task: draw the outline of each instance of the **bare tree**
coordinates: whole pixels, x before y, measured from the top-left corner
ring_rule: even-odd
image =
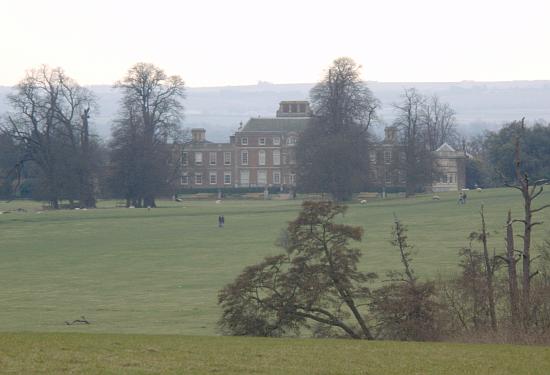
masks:
[[[58,208],[60,199],[65,195],[68,199],[73,199],[83,187],[77,177],[82,170],[81,140],[79,136],[83,128],[81,116],[89,110],[90,106],[94,106],[94,100],[90,91],[81,87],[73,80],[65,75],[61,68],[52,69],[43,65],[41,68],[29,71],[24,79],[17,85],[15,94],[7,96],[12,110],[8,115],[7,131],[23,149],[20,163],[33,162],[38,166],[42,174],[46,191],[46,197],[54,208]],[[86,117],[86,132],[88,126]],[[87,200],[93,206],[94,202]],[[88,186],[87,190],[93,192]]]
[[[371,292],[369,305],[376,324],[376,336],[389,339],[410,340],[433,340],[439,336],[436,321],[436,317],[439,307],[435,300],[435,285],[432,281],[422,282],[417,279],[412,268],[412,252],[413,246],[407,242],[407,229],[395,215],[392,231],[392,238],[390,242],[399,252],[401,262],[403,267],[403,271],[388,271],[389,283]]]
[[[92,172],[91,174],[92,169],[91,165],[92,153],[90,141],[89,121],[90,115],[90,107],[87,107],[80,116],[82,120],[82,125],[80,137],[81,150],[80,187],[81,185],[80,191],[79,202],[81,207],[96,207],[96,200],[94,194],[94,186]]]
[[[298,188],[302,190],[331,193],[334,199],[341,201],[349,199],[353,192],[359,191],[365,187],[368,165],[369,129],[376,117],[376,111],[379,105],[360,75],[360,67],[351,58],[340,58],[335,60],[323,78],[310,92],[314,117],[310,124],[301,135],[297,149]]]
[[[457,139],[456,123],[455,112],[448,103],[442,103],[437,95],[433,95],[433,96],[425,100],[421,109],[421,121],[423,122],[425,134],[425,139],[430,150],[434,151],[445,142],[450,143],[455,143]]]
[[[151,64],[139,63],[131,68],[123,79],[114,86],[123,90],[123,96],[119,118],[113,130],[113,161],[115,178],[113,180],[119,191],[123,191],[128,203],[140,207],[155,207],[155,198],[169,183],[167,173],[172,177],[172,165],[177,165],[173,161],[177,150],[171,146],[180,141],[182,135],[181,122],[183,115],[184,81],[178,76],[167,76],[163,70]]]
[[[412,246],[408,244],[407,237],[407,229],[398,218],[394,214],[394,225],[392,229],[392,239],[390,242],[393,246],[399,249],[401,262],[403,266],[406,278],[401,277],[401,281],[405,281],[411,284],[415,283],[417,279],[411,266],[412,260]]]
[[[477,234],[478,240],[483,244],[483,257],[485,269],[485,275],[490,318],[491,323],[491,327],[495,332],[497,329],[497,323],[494,292],[495,257],[490,257],[488,250],[488,233],[486,227],[484,208],[481,204],[480,214],[481,218],[481,232]]]
[[[330,133],[337,133],[349,127],[356,126],[362,128],[366,133],[376,117],[376,112],[379,104],[366,84],[361,78],[361,66],[357,65],[351,58],[343,57],[335,60],[326,73],[324,79],[313,88],[310,93],[314,114],[321,119]]]
[[[426,100],[416,89],[412,88],[404,90],[401,102],[394,104],[394,109],[398,113],[393,125],[399,129],[402,144],[404,148],[405,158],[404,164],[400,166],[406,175],[406,192],[407,196],[413,196],[417,190],[421,189],[427,184],[432,182],[433,176],[433,156],[426,140],[426,126],[423,120],[423,110]]]
[[[527,172],[523,170],[522,166],[520,137],[525,127],[523,118],[521,122],[519,135],[517,134],[514,141],[514,158],[515,184],[506,183],[507,186],[514,188],[520,191],[523,198],[524,214],[523,219],[515,219],[511,222],[518,222],[523,224],[523,233],[522,237],[523,244],[523,248],[521,252],[522,262],[522,295],[521,302],[524,327],[530,326],[531,306],[531,298],[530,294],[531,288],[531,280],[538,273],[531,271],[532,260],[531,251],[531,236],[533,227],[537,225],[541,225],[543,221],[533,221],[533,215],[549,207],[550,203],[537,208],[533,208],[533,201],[540,196],[544,189],[544,184],[548,182],[548,179],[540,179],[535,181],[531,181]]]
[[[509,304],[510,302],[511,321],[514,326],[520,323],[521,319],[519,304],[519,292],[517,278],[517,263],[521,258],[516,257],[516,252],[514,244],[513,223],[511,211],[509,209],[506,224],[506,255],[504,259],[506,263],[508,272]]]
[[[13,197],[17,186],[21,181],[20,160],[20,148],[18,148],[10,134],[0,129],[0,197],[3,198],[9,199]]]

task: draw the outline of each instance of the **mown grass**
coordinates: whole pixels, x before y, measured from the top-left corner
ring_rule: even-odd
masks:
[[[283,374],[287,375],[326,374],[428,375],[495,374],[501,375],[524,374],[541,375],[550,373],[550,348],[502,345],[384,342],[370,342],[349,340],[307,339],[275,339],[220,337],[198,337],[163,335],[61,334],[13,334],[5,333],[0,335],[0,372],[32,374],[37,373],[135,374],[158,373],[197,374]]]
[[[279,251],[274,244],[282,228],[295,217],[300,208],[299,201],[228,201],[218,204],[212,201],[175,203],[164,201],[159,209],[110,209],[34,212],[41,209],[33,202],[0,203],[0,211],[12,210],[23,205],[27,211],[0,215],[0,331],[135,333],[203,335],[215,335],[219,311],[216,303],[217,291],[236,276],[243,268]],[[469,202],[463,206],[456,205],[456,194],[441,194],[441,201],[432,201],[431,196],[370,202],[366,205],[352,204],[344,219],[348,223],[365,227],[365,237],[360,246],[363,250],[362,268],[383,275],[388,270],[399,267],[399,257],[389,243],[394,212],[409,228],[409,242],[417,245],[414,266],[418,275],[425,277],[445,276],[457,269],[457,251],[467,244],[468,233],[479,228],[479,206],[484,203],[491,237],[490,242],[498,253],[503,247],[505,212],[511,207],[516,215],[521,215],[521,202],[518,192],[507,189],[495,189],[469,193]],[[66,326],[63,321],[76,319],[82,315],[91,321],[90,326]],[[547,233],[549,227],[548,223],[536,228],[535,240],[539,242]],[[218,214],[225,214],[226,226],[222,229],[216,227]],[[550,194],[545,193],[538,203],[550,203]],[[543,220],[550,216],[548,211],[539,216]]]

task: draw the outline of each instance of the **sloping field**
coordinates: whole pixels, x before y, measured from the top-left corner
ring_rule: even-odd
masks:
[[[236,276],[244,267],[278,251],[274,243],[282,228],[295,217],[300,208],[299,201],[226,201],[219,205],[211,201],[178,203],[163,202],[164,207],[153,209],[104,209],[36,213],[40,206],[31,202],[0,203],[0,212],[24,207],[26,211],[0,215],[0,331],[132,333],[201,335],[215,335],[219,311],[216,304],[217,291]],[[352,204],[344,219],[348,223],[365,227],[365,237],[360,245],[364,253],[362,268],[384,275],[386,271],[400,266],[398,255],[388,242],[395,212],[409,228],[409,241],[416,245],[415,268],[418,275],[426,277],[448,274],[456,269],[458,249],[466,245],[469,232],[479,228],[479,205],[484,202],[491,238],[490,246],[498,252],[503,249],[504,223],[507,210],[510,206],[516,215],[522,214],[519,193],[510,189],[494,189],[481,192],[471,191],[467,205],[457,206],[455,194],[441,194],[441,201],[432,201],[431,196],[370,202],[366,205]],[[539,217],[548,223],[536,228],[535,238],[538,242],[549,233],[550,210]],[[67,326],[64,322],[76,319],[84,315],[92,324],[84,326]],[[217,227],[218,214],[225,214],[226,226],[222,229]],[[545,193],[537,204],[550,203],[550,193]]]
[[[128,335],[68,334],[0,334],[0,372],[5,373],[33,374],[38,373],[133,374],[166,373],[189,374],[253,374],[308,375],[323,374],[362,375],[366,374],[387,375],[493,375],[542,375],[550,373],[550,348],[524,346],[427,343],[371,342],[348,340],[308,339],[267,339],[255,338]]]

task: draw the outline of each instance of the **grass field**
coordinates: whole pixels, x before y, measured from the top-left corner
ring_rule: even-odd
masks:
[[[299,212],[299,201],[226,201],[220,204],[210,201],[179,203],[163,201],[163,207],[155,209],[109,209],[35,212],[40,206],[31,202],[0,203],[0,212],[24,206],[27,211],[0,215],[0,331],[129,333],[204,335],[215,335],[219,311],[216,305],[217,291],[225,284],[234,279],[244,266],[257,262],[264,256],[279,251],[273,244],[279,232]],[[409,241],[416,245],[417,254],[414,263],[417,274],[431,278],[439,273],[446,275],[456,269],[458,249],[467,244],[467,235],[479,226],[479,206],[484,202],[491,236],[491,246],[501,250],[504,236],[503,227],[506,211],[510,206],[517,216],[521,215],[521,202],[518,192],[506,188],[469,193],[469,203],[463,207],[456,204],[456,194],[441,194],[441,201],[432,201],[430,196],[370,202],[366,205],[351,204],[345,222],[365,227],[365,239],[360,245],[364,251],[363,269],[380,273],[399,266],[399,259],[388,243],[394,212],[409,226]],[[82,314],[93,323],[88,326],[66,326],[63,321],[78,319]],[[548,232],[549,224],[537,228],[536,239],[540,241]],[[225,214],[226,228],[217,228],[218,214]],[[537,203],[550,203],[550,193],[545,193]],[[550,219],[550,210],[540,218]]]
[[[134,374],[159,373],[195,374],[274,374],[289,375],[320,374],[363,375],[367,374],[386,375],[513,375],[542,375],[550,373],[550,348],[525,346],[427,343],[368,342],[351,340],[276,339],[220,337],[189,337],[165,335],[30,334],[0,334],[0,371],[7,373],[33,374],[38,373]]]

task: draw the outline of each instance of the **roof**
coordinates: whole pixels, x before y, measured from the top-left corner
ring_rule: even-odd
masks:
[[[311,117],[280,117],[276,118],[252,118],[246,123],[241,131],[268,131],[291,132],[299,132],[305,129],[311,120]]]
[[[435,151],[438,152],[456,152],[454,148],[452,148],[448,143],[444,143]]]

